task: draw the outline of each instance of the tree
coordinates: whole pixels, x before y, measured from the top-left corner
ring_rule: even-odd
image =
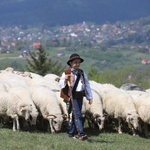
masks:
[[[29,58],[26,58],[27,62],[28,62],[27,67],[26,65],[28,71],[36,73],[43,76],[49,73],[53,73],[59,75],[61,74],[64,69],[64,67],[57,61],[52,61],[48,54],[42,46],[40,46],[37,51],[33,51],[31,52],[30,50],[29,54]]]

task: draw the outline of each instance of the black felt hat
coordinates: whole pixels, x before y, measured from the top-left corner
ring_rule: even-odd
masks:
[[[83,61],[85,60],[81,58],[78,54],[75,53],[71,55],[69,60],[67,62],[68,65],[70,65],[70,61],[74,60],[75,59],[80,59],[82,64]]]

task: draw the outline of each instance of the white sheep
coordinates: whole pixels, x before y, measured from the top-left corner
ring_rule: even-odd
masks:
[[[58,81],[54,80],[58,78],[58,76],[54,74],[47,74],[46,76],[39,78],[32,78],[30,84],[29,83],[30,87],[35,86],[45,86],[49,88],[53,91],[54,91],[54,92],[56,96],[61,109],[62,113],[66,119],[67,121],[68,117],[67,106],[66,104],[60,96],[60,88],[58,84]]]
[[[28,88],[29,87],[21,86],[17,86],[10,88],[8,92],[13,93],[20,97],[22,101],[23,101],[31,105],[32,105],[32,110],[30,114],[31,115],[31,119],[30,121],[31,125],[36,125],[36,123],[37,117],[39,113],[32,99],[31,94]]]
[[[129,94],[130,94],[131,97],[135,100],[140,96],[146,92],[143,91],[131,90],[129,91],[125,91]]]
[[[1,80],[0,81],[1,86],[0,90],[3,91],[7,91],[12,87],[7,81]]]
[[[40,78],[38,79],[43,78],[43,76],[36,73],[30,72],[29,72],[32,78]]]
[[[131,128],[134,136],[135,134],[135,130],[133,130],[138,128],[138,119],[139,117],[134,104],[133,99],[127,92],[120,89],[113,89],[111,90],[107,91],[103,97],[103,107],[106,113],[110,116],[112,116],[117,119],[119,123],[118,132],[121,133],[122,133],[121,126],[121,119],[125,120]]]
[[[90,81],[91,87],[95,89],[99,92],[102,97],[103,102],[103,106],[104,112],[106,112],[108,116],[109,118],[109,116],[117,118],[117,119],[119,123],[118,132],[121,133],[122,133],[121,126],[121,119],[123,119],[127,121],[129,126],[131,127],[134,136],[135,134],[135,130],[133,129],[136,128],[137,130],[138,122],[138,115],[136,111],[132,97],[125,92],[126,91],[121,90],[113,85],[111,84],[105,83],[107,84],[101,84],[94,81]],[[122,102],[124,98],[124,100],[128,99],[129,104],[126,105],[132,105],[128,108],[132,108],[133,112],[131,113],[130,111],[126,111],[126,114],[124,113],[123,112],[125,108],[126,107],[125,102]],[[132,114],[134,119],[134,128],[133,127],[133,123],[131,122],[132,118]],[[120,106],[120,105],[125,105],[122,109]],[[122,100],[119,100],[120,98]],[[116,104],[117,102],[117,106]],[[119,101],[119,104],[118,102]]]
[[[4,73],[0,73],[0,80],[2,80],[9,83],[11,86],[19,86],[17,85],[27,86],[27,82],[23,79],[24,78],[14,73],[10,72],[2,72]]]
[[[8,67],[4,70],[1,70],[0,73],[7,72],[9,72],[14,73],[14,69],[12,67]]]
[[[44,78],[52,81],[56,81],[59,82],[60,78],[58,75],[54,74],[48,74],[44,76]]]
[[[23,117],[24,118],[26,119],[24,120],[28,120],[30,116],[30,112],[32,111],[32,105],[29,104],[25,102],[21,102],[23,101],[16,95],[11,93],[5,92],[1,92],[0,97],[0,116],[8,116],[12,118],[13,120],[13,131],[16,131],[16,127],[17,125],[17,130],[21,129],[20,128],[19,121],[19,116]]]
[[[64,102],[64,99],[60,97],[60,91],[54,91],[55,94],[58,101],[60,107],[63,115],[65,115],[63,116],[67,118],[65,119],[68,119],[68,111],[66,110],[68,110],[66,102]]]
[[[29,87],[34,86],[45,85],[43,84],[42,84],[44,79],[43,76],[36,76],[35,73],[32,79],[31,78],[27,80],[27,83]]]
[[[88,119],[89,126],[93,125],[92,126],[94,125],[92,124],[96,124],[98,127],[100,131],[104,126],[104,122],[105,118],[103,112],[102,99],[100,95],[96,90],[92,89],[93,98],[93,102],[92,105],[89,105],[88,100],[84,97],[83,101],[82,112],[83,116],[85,113],[85,118],[89,118]]]
[[[69,123],[70,115],[68,113],[68,102],[67,104],[65,100],[60,97],[60,90],[59,81],[60,77],[58,75],[52,74],[47,74],[46,76],[45,74],[43,81],[42,80],[41,85],[44,85],[48,87],[53,91],[54,91],[54,92],[56,96],[60,107],[63,115],[64,120],[63,124],[65,128],[68,128],[69,127]]]
[[[134,98],[134,102],[138,113],[140,118],[144,124],[144,133],[147,138],[149,135],[148,126],[150,123],[150,94],[146,92],[143,92],[141,95],[136,98]]]
[[[89,80],[91,88],[97,91],[101,96],[102,97],[109,91],[113,89],[119,89],[113,85],[109,83],[102,84],[95,81],[90,80],[90,82]]]
[[[54,91],[60,91],[60,88],[58,84],[58,81],[54,80],[57,78],[53,77],[55,78],[50,77],[50,73],[48,77],[48,75],[43,77],[34,77],[31,79],[29,84],[27,85],[31,86],[35,86],[42,85],[46,86],[50,88]]]
[[[59,106],[55,93],[49,88],[45,86],[33,86],[35,87],[30,87],[30,91],[31,91],[32,98],[35,104],[40,111],[44,119],[47,119],[49,122],[51,132],[53,132],[61,130],[61,126],[63,121],[63,118],[60,107]]]

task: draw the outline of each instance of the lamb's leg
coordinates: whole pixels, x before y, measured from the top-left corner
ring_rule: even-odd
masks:
[[[148,124],[146,123],[144,123],[144,133],[147,138],[149,137],[148,126]]]
[[[15,119],[16,120],[17,130],[20,130],[20,127],[18,115]]]
[[[138,129],[142,134],[142,127],[140,123]]]
[[[131,129],[134,137],[136,134],[135,129],[132,127]]]
[[[51,119],[49,119],[49,122],[51,133],[54,133],[56,131],[53,129],[52,122],[54,120]]]
[[[14,114],[9,116],[13,119],[13,131],[16,131],[16,126],[18,131],[20,128],[19,119],[17,114]]]
[[[16,131],[16,120],[17,119],[13,118],[13,131]]]
[[[121,121],[122,123],[120,116],[118,119],[118,133],[121,134],[122,134],[122,133],[121,124],[122,126]]]
[[[86,120],[85,114],[82,114],[82,120],[83,128]]]

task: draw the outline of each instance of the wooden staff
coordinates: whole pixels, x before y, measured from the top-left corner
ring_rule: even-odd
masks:
[[[72,73],[70,69],[66,69],[68,70],[65,70],[65,75],[66,75],[70,76],[70,77],[67,78],[67,82],[69,89],[69,93],[70,99],[72,106],[73,113],[75,121],[76,128],[79,136],[80,134],[80,132],[77,119],[76,114],[76,112],[73,101],[73,96],[72,91],[71,80],[72,78],[71,77],[71,73]]]

